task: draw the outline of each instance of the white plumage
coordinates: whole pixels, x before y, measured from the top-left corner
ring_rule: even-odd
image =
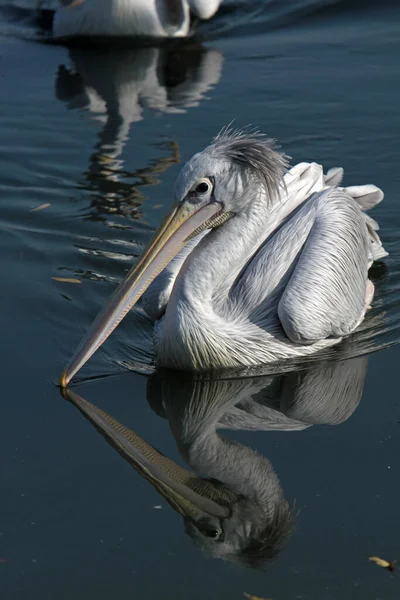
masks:
[[[281,200],[271,209],[263,195],[248,204],[248,209],[211,234],[195,247],[195,240],[183,250],[149,288],[143,298],[145,311],[155,320],[157,360],[164,366],[188,370],[250,367],[309,355],[337,343],[356,328],[363,319],[372,299],[373,285],[368,279],[368,269],[372,262],[386,255],[369,217],[362,210],[365,205],[378,203],[384,195],[373,185],[339,188],[328,185],[321,165],[301,163],[290,170],[285,177],[286,192],[282,190]]]
[[[190,28],[190,14],[202,19],[209,19],[215,14],[219,7],[221,0],[62,0],[54,15],[53,30],[54,36],[60,38],[67,38],[81,36],[117,36],[121,37],[140,36],[146,36],[159,38],[170,37],[184,37],[188,35]]]

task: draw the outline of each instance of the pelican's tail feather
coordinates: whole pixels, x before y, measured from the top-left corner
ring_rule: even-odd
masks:
[[[342,188],[345,192],[349,194],[359,205],[362,211],[367,211],[371,209],[381,202],[384,198],[384,194],[382,190],[376,186],[372,184],[363,185],[353,186]]]
[[[343,178],[344,172],[343,168],[339,167],[337,167],[329,169],[326,175],[324,175],[324,181],[325,185],[332,186],[337,186],[341,183]]]
[[[327,186],[338,187],[352,197],[359,205],[362,211],[367,211],[373,208],[383,200],[384,194],[382,190],[376,186],[372,184],[361,185],[345,187],[339,187],[342,182],[344,174],[343,168],[339,167],[329,169],[323,176],[324,185]]]
[[[379,227],[375,220],[368,215],[364,213],[365,220],[370,238],[370,257],[372,262],[383,258],[388,255],[384,248],[377,231]]]
[[[342,168],[336,167],[329,170],[324,177],[324,182],[325,186],[336,186],[355,200],[363,212],[371,243],[370,248],[370,257],[371,263],[388,255],[384,248],[377,232],[380,229],[378,223],[366,213],[380,203],[384,199],[384,194],[382,190],[376,186],[372,184],[344,187],[339,187],[342,181],[344,173]]]
[[[378,223],[365,212],[373,208],[383,200],[384,194],[382,190],[373,184],[367,184],[365,185],[353,186],[341,188],[356,201],[363,212],[370,239],[370,257],[371,263],[388,255],[384,248],[377,232],[380,229]]]

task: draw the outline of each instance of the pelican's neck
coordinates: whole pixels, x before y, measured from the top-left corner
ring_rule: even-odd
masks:
[[[217,296],[226,296],[240,272],[254,253],[256,249],[266,238],[268,217],[270,210],[264,194],[260,192],[253,202],[249,203],[245,210],[237,214],[218,229],[210,232],[198,245],[188,257],[177,278],[171,297],[172,303],[186,302],[193,310],[209,313],[209,306]]]
[[[283,494],[278,477],[275,472],[270,461],[265,457],[248,447],[236,441],[220,436],[215,429],[208,428],[207,431],[203,431],[190,446],[188,453],[188,462],[197,475],[217,480],[225,485],[238,496],[242,496],[251,502],[263,507],[265,513],[272,512],[274,508],[282,498]]]
[[[188,256],[177,277],[166,310],[161,332],[158,336],[157,347],[158,361],[165,366],[180,369],[199,370],[230,366],[234,367],[241,363],[241,358],[238,353],[245,342],[245,337],[249,332],[248,323],[244,328],[243,313],[238,312],[235,302],[236,295],[231,294],[232,287],[243,269],[265,241],[304,198],[294,195],[289,196],[285,194],[282,199],[271,202],[261,188],[257,191],[253,191],[254,197],[244,208],[218,229],[211,231]]]
[[[164,397],[169,422],[181,454],[198,476],[215,479],[224,484],[238,496],[242,496],[261,507],[266,514],[282,499],[283,493],[277,476],[269,460],[254,450],[237,442],[221,436],[216,432],[224,415],[243,399],[247,398],[250,392],[247,380],[243,380],[242,385],[237,380],[201,381],[194,382],[189,402],[185,402],[182,415],[176,405],[176,389],[173,394],[167,392]]]
[[[305,200],[308,194],[288,194],[282,185],[281,192],[281,197],[274,200],[269,199],[264,189],[260,187],[258,191],[254,192],[254,198],[248,202],[245,208],[219,228],[210,232],[189,255],[179,273],[171,297],[171,307],[182,301],[187,303],[197,311],[209,313],[209,304],[213,301],[213,311],[218,307],[218,298],[226,296],[237,278],[250,259],[254,256],[261,245],[273,234],[286,218],[290,214]]]

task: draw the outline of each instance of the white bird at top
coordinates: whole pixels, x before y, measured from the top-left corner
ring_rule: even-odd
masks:
[[[374,295],[374,287],[368,276],[368,270],[374,261],[387,255],[376,232],[378,226],[365,212],[383,199],[383,193],[374,185],[340,187],[343,169],[332,169],[324,176],[322,166],[314,163],[300,163],[286,172],[288,158],[276,151],[271,140],[258,133],[234,131],[229,127],[222,130],[207,148],[192,157],[182,169],[175,187],[175,205],[139,260],[116,290],[96,319],[61,377],[61,384],[64,388],[142,296],[145,310],[155,320],[155,346],[157,363],[166,367],[188,371],[252,367],[304,357],[338,343],[356,329],[363,320]]]
[[[142,36],[159,38],[174,37],[185,37],[189,34],[191,15],[199,19],[204,20],[211,18],[218,10],[222,0],[59,0],[59,5],[55,12],[53,23],[53,33],[56,38],[65,38],[91,36],[119,37]]]

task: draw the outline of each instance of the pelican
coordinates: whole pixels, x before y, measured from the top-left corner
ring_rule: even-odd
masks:
[[[95,320],[61,377],[60,384],[64,388],[142,296],[144,308],[155,322],[155,348],[157,364],[174,369],[194,371],[245,368],[304,357],[336,344],[361,324],[374,296],[374,287],[367,272],[374,261],[387,255],[376,232],[378,225],[365,212],[383,199],[383,192],[373,185],[339,187],[344,170],[336,168],[324,175],[322,167],[315,163],[300,163],[285,173],[289,159],[277,151],[272,141],[260,133],[226,127],[220,132],[208,147],[193,156],[184,166],[176,182],[174,207],[158,230],[137,264],[131,270]]]
[[[170,37],[186,37],[190,29],[190,15],[203,20],[211,18],[218,10],[221,0],[60,0],[53,21],[53,35],[58,38],[68,38],[90,36],[104,36],[119,37],[141,36],[161,38]]]

